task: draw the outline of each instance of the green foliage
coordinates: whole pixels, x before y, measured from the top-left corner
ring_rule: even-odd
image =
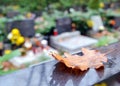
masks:
[[[72,5],[74,1],[75,0],[60,0],[61,5],[65,7],[66,8],[72,6]]]
[[[11,69],[7,71],[2,70],[2,64],[1,66],[2,62],[10,60],[10,59],[15,57],[16,56],[20,56],[21,54],[20,50],[16,50],[12,51],[10,54],[6,54],[0,57],[0,75],[3,75],[11,73],[17,70],[18,69]]]
[[[16,50],[12,51],[10,54],[6,54],[0,57],[0,63],[5,62],[3,61],[7,61],[16,56],[20,56],[21,54],[20,50]]]
[[[100,0],[90,0],[88,4],[89,8],[96,10],[100,9],[99,8],[99,6]]]
[[[21,7],[23,9],[18,9],[25,12],[28,11],[42,10],[44,10],[49,4],[50,3],[58,2],[55,0],[0,0],[0,5],[3,6],[3,5],[6,6],[11,6],[16,5]]]
[[[120,16],[120,11],[117,12],[109,9],[109,10],[106,11],[106,16],[111,16],[116,17]]]
[[[44,14],[42,18],[44,19],[41,21],[35,21],[35,23],[37,27],[36,29],[36,33],[40,33],[44,35],[49,33],[53,26],[54,27],[55,26],[55,22],[53,18],[46,13],[42,13]]]
[[[5,37],[5,31],[6,33],[5,28],[5,24],[7,20],[5,17],[1,17],[3,18],[0,18],[0,41],[3,41]]]
[[[108,36],[104,36],[99,39],[97,44],[96,45],[97,47],[106,46],[109,44],[113,43],[118,42],[118,39],[114,37]]]
[[[73,6],[77,6],[75,5],[80,6],[85,5],[92,9],[96,9],[95,10],[99,8],[99,4],[100,2],[104,2],[106,3],[120,1],[118,0],[0,0],[0,6],[4,6],[2,5],[7,6],[13,6],[13,5],[18,6],[23,9],[19,9],[19,11],[24,12],[29,11],[44,10],[47,8],[49,12],[49,8],[50,8],[53,7],[51,8],[61,9],[65,9]]]

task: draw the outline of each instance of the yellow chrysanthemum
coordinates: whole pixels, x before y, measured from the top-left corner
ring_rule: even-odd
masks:
[[[14,35],[19,35],[20,33],[18,29],[17,28],[13,28],[15,29],[12,29],[11,33]]]
[[[16,43],[17,37],[15,37],[15,36],[11,38],[11,41],[14,45]]]
[[[25,40],[24,37],[21,36],[17,39],[16,44],[17,45],[22,45],[20,44],[24,43]]]
[[[104,8],[104,3],[102,1],[99,5],[100,8]]]
[[[6,50],[5,49],[4,54],[8,54],[11,53],[11,50]]]
[[[89,27],[93,27],[94,22],[91,20],[87,20],[87,24]]]
[[[98,84],[93,85],[95,86],[107,86],[107,84],[105,83],[102,83]]]
[[[26,16],[28,18],[29,18],[33,15],[31,13],[27,13]]]
[[[20,7],[18,5],[14,5],[13,8],[15,10],[19,9]]]

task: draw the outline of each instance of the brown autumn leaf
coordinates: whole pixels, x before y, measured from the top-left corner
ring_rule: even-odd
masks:
[[[101,54],[99,51],[95,50],[91,50],[84,48],[81,49],[83,54],[82,56],[76,55],[72,55],[68,53],[64,53],[65,57],[65,58],[56,53],[52,52],[51,55],[57,60],[65,64],[67,67],[75,69],[73,68],[78,69],[79,69],[83,71],[88,69],[89,68],[97,68],[95,69],[102,67],[100,66],[104,66],[103,63],[103,62],[107,62],[107,57],[105,55],[107,54]]]

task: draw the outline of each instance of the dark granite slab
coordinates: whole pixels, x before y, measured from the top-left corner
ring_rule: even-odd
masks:
[[[105,64],[105,67],[100,68],[96,70],[97,69],[88,69],[87,71],[73,70],[69,68],[68,69],[65,65],[54,60],[52,61],[40,64],[15,72],[8,75],[2,76],[0,76],[0,86],[89,86],[93,85],[93,84],[104,80],[120,72],[120,43],[115,43],[117,44],[113,44],[107,47],[103,47],[99,48],[100,51],[105,53],[111,50],[114,50],[107,55],[107,56],[109,60],[108,63]],[[113,84],[112,86],[114,86]]]

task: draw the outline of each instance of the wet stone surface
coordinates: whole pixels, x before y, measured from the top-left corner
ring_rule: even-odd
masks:
[[[116,74],[120,72],[120,43],[115,43],[117,44],[108,45],[110,46],[98,48],[98,50],[99,50],[103,53],[110,51],[111,49],[115,49],[113,51],[107,54],[108,60],[109,58],[108,63],[103,64],[105,65],[105,66],[98,69],[89,69],[86,71],[74,70],[70,68],[68,68],[62,63],[58,62],[54,60],[49,62],[44,63],[34,66],[18,71],[15,72],[4,76],[0,76],[0,86],[89,86],[93,85],[93,84],[98,82],[103,81]]]

